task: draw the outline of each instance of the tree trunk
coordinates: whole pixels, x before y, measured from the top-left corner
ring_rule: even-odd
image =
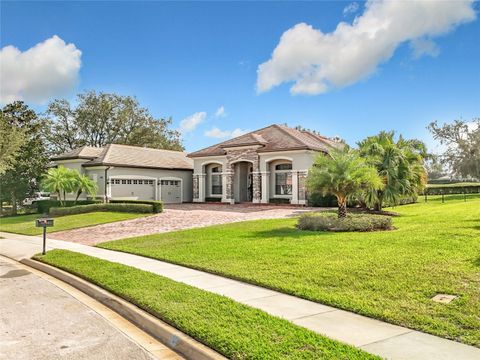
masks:
[[[75,199],[74,204],[75,206],[77,202],[80,195],[81,195],[82,191],[78,191],[77,194],[76,198]]]
[[[338,218],[345,218],[347,214],[347,207],[346,200],[343,200],[338,202]]]
[[[378,200],[375,205],[374,208],[375,211],[382,211],[383,201],[383,195],[380,191],[377,196]]]
[[[12,210],[12,215],[17,215],[17,201],[15,193],[12,192],[11,194]]]

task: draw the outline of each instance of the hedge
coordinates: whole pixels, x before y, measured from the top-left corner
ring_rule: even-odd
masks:
[[[337,213],[308,213],[300,216],[296,227],[301,230],[342,232],[353,231],[361,232],[381,230],[389,230],[393,228],[392,223],[392,219],[388,216],[364,214],[347,214],[347,217],[339,219]]]
[[[108,211],[117,212],[140,213],[153,213],[153,205],[145,204],[132,204],[118,203],[114,204],[108,203],[103,203],[99,204],[92,204],[76,206],[66,207],[54,207],[50,208],[50,215],[55,216],[60,216],[94,212]]]
[[[121,204],[142,204],[151,205],[153,209],[152,213],[161,213],[163,210],[163,204],[161,201],[141,200],[110,200],[109,203],[114,204],[120,203]]]
[[[428,195],[457,194],[473,194],[480,193],[480,184],[472,184],[464,185],[460,183],[452,184],[439,185],[429,186],[425,189],[424,194]]]
[[[41,200],[34,202],[34,204],[37,208],[37,212],[43,214],[48,214],[50,210],[50,208],[55,207],[60,207],[61,205],[60,201],[56,200]],[[75,201],[71,200],[63,201],[64,207],[70,207],[80,205],[98,204],[103,202],[100,200],[79,200],[75,202]]]

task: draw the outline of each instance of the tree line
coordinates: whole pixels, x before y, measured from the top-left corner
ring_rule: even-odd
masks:
[[[181,134],[172,128],[172,118],[154,118],[146,108],[141,106],[135,97],[91,91],[78,94],[74,105],[63,99],[52,100],[43,114],[38,114],[25,103],[18,101],[5,105],[0,112],[0,201],[12,203],[14,213],[17,206],[39,189],[42,177],[47,173],[50,156],[85,146],[102,147],[110,143],[174,150],[183,150]],[[383,185],[368,188],[360,181],[359,185],[363,193],[362,199],[366,205],[380,210],[385,202],[393,204],[402,196],[410,193],[426,180],[425,167],[431,177],[444,173],[446,166],[455,175],[468,179],[480,179],[480,119],[474,119],[470,122],[456,120],[452,123],[440,125],[436,122],[429,124],[433,137],[447,148],[440,156],[428,155],[424,144],[415,139],[407,140],[400,136],[397,140],[393,132],[383,132],[359,142],[356,151],[345,147],[347,155],[335,153],[329,158],[345,156],[336,166],[328,165],[330,175],[345,173],[352,164],[360,171],[363,167],[358,162],[376,169]],[[344,196],[340,194],[340,202],[344,204]]]

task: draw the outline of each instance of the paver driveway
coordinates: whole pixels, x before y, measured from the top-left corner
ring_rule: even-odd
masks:
[[[249,220],[292,217],[308,211],[320,211],[322,208],[295,207],[266,205],[238,204],[234,205],[212,204],[173,204],[167,206],[163,213],[151,216],[79,229],[52,233],[49,237],[55,239],[72,241],[88,245],[93,245],[102,242],[124,238],[185,229]]]

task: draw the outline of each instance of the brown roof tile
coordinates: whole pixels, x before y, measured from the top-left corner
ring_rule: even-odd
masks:
[[[193,162],[187,157],[185,152],[147,148],[116,144],[110,144],[105,147],[103,152],[95,159],[82,165],[85,166],[97,166],[101,165],[114,166],[149,168],[176,169],[184,169],[189,170],[193,169]]]
[[[94,159],[100,155],[103,150],[103,148],[98,147],[84,146],[83,147],[77,148],[65,153],[52,157],[51,160],[58,160],[79,159]]]
[[[282,125],[275,124],[270,126],[257,130],[223,142],[192,153],[187,156],[191,157],[214,156],[220,156],[226,153],[225,148],[240,146],[256,145],[260,146],[258,152],[266,152],[302,149],[306,149],[327,152],[333,147],[337,146],[335,142],[329,139],[307,131],[302,131]]]

